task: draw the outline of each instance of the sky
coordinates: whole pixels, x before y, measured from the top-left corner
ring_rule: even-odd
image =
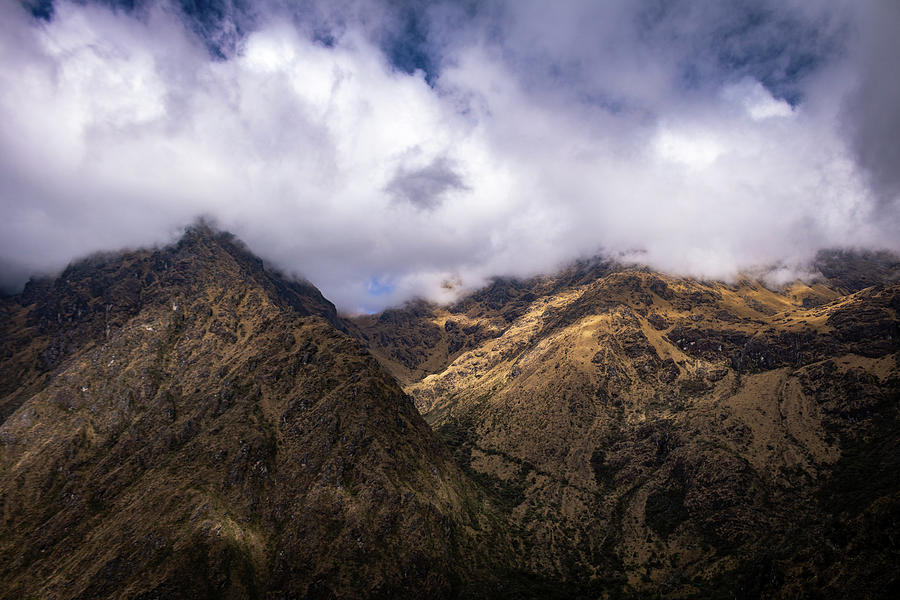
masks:
[[[497,276],[526,276],[553,271],[576,259],[602,255],[640,262],[672,274],[727,280],[742,272],[770,269],[781,279],[807,275],[809,259],[821,248],[843,247],[900,250],[900,3],[893,0],[631,0],[586,1],[216,0],[7,0],[0,10],[0,288],[15,292],[32,275],[51,274],[92,252],[167,244],[200,216],[237,235],[256,253],[286,273],[307,278],[344,312],[372,312],[418,296],[444,302]]]

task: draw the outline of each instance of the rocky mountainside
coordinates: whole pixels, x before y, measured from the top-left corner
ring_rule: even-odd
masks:
[[[31,282],[21,295],[3,300],[0,457],[0,598],[226,598],[437,597],[494,589],[502,562],[488,560],[485,548],[506,557],[504,530],[495,526],[491,504],[466,478],[394,380],[344,328],[332,305],[309,284],[289,281],[268,269],[228,234],[216,233],[201,225],[193,228],[175,246],[96,257],[72,266],[56,279]]]
[[[446,307],[417,302],[373,316],[344,320],[311,284],[288,280],[262,263],[231,236],[197,224],[171,247],[96,256],[72,265],[56,278],[31,281],[21,295],[0,300],[0,598],[620,598],[895,597],[898,591],[900,492],[899,261],[887,254],[829,253],[820,257],[821,280],[772,290],[749,278],[733,285],[678,279],[607,261],[586,261],[549,278],[498,280]]]
[[[373,353],[404,385],[427,420],[453,451],[458,464],[509,515],[522,567],[568,583],[585,597],[751,598],[764,597],[895,597],[900,591],[900,466],[899,261],[890,255],[834,252],[820,255],[820,281],[771,289],[748,278],[734,285],[678,279],[608,262],[583,263],[558,275],[524,281],[500,280],[446,308],[420,302],[354,321]]]

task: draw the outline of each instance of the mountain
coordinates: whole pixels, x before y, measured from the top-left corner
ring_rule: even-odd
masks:
[[[485,548],[505,552],[504,532],[493,524],[491,505],[467,479],[394,380],[351,336],[332,305],[309,283],[289,281],[264,265],[232,237],[198,224],[172,247],[96,256],[68,267],[58,278],[30,282],[23,294],[3,300],[0,456],[0,598],[221,598],[446,597],[466,589],[490,590],[499,563],[488,561]]]
[[[896,566],[900,561],[900,363],[898,259],[890,255],[832,252],[819,255],[820,280],[772,289],[746,278],[732,285],[675,278],[607,261],[584,262],[554,276],[522,280],[501,279],[445,308],[421,302],[354,320],[360,336],[413,397],[420,412],[453,451],[459,467],[509,514],[523,568],[569,584],[587,597],[747,598],[852,597],[895,597],[900,590]]]
[[[345,319],[310,283],[288,279],[253,256],[235,237],[198,223],[171,247],[101,254],[73,264],[57,277],[31,281],[21,294],[0,301],[0,598],[620,598],[895,597],[898,591],[900,484],[899,261],[889,254],[830,252],[819,257],[819,280],[772,289],[748,277],[734,284],[681,279],[606,260],[583,261],[555,275],[523,280],[499,279],[445,307],[418,301],[374,315]]]

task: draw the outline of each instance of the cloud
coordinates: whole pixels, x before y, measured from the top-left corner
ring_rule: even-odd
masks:
[[[887,216],[892,219],[895,226],[900,226],[897,213],[900,209],[900,146],[897,142],[900,137],[900,73],[896,65],[900,57],[900,37],[896,36],[900,28],[900,4],[886,0],[862,3],[857,7],[858,17],[854,31],[855,38],[846,72],[840,74],[852,82],[851,92],[845,97],[844,114],[845,124],[860,165],[866,170],[879,194]]]
[[[494,275],[531,275],[601,251],[634,256],[658,268],[691,275],[726,278],[758,265],[801,263],[823,246],[896,247],[896,205],[884,200],[890,181],[888,140],[859,112],[865,106],[888,118],[892,86],[881,89],[873,83],[887,49],[847,30],[874,27],[873,14],[849,4],[740,3],[707,10],[695,2],[571,2],[552,9],[540,2],[374,4],[349,0],[337,3],[225,3],[211,14],[186,12],[172,3],[143,2],[136,11],[57,1],[50,20],[36,18],[13,2],[0,9],[0,251],[3,284],[20,286],[26,273],[53,271],[92,251],[167,242],[198,215],[208,215],[245,240],[252,249],[288,272],[306,276],[344,310],[376,310],[419,294],[443,300]]]
[[[749,116],[754,120],[762,120],[775,117],[789,117],[794,115],[794,111],[790,104],[784,99],[777,99],[759,82],[748,77],[723,89],[722,95],[725,100],[742,105]]]
[[[433,209],[439,207],[449,192],[467,189],[461,177],[452,167],[444,157],[435,157],[425,166],[408,168],[404,166],[398,167],[386,187],[386,191],[398,201],[405,202],[422,209]]]

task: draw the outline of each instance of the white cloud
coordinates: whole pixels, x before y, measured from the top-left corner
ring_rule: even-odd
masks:
[[[701,131],[679,131],[662,127],[657,136],[655,142],[656,151],[664,159],[678,163],[688,167],[699,168],[707,167],[713,164],[718,157],[723,153],[723,147],[710,135]]]
[[[263,20],[229,60],[213,61],[171,11],[155,8],[144,21],[98,7],[59,3],[54,21],[36,26],[16,6],[0,9],[0,154],[1,256],[12,272],[54,269],[90,251],[163,242],[198,214],[210,215],[279,267],[308,277],[344,310],[375,309],[421,294],[447,299],[449,279],[474,287],[492,275],[537,273],[596,251],[636,252],[653,266],[691,275],[725,278],[758,264],[801,262],[823,245],[898,245],[873,211],[874,197],[842,138],[838,114],[842,88],[792,107],[753,78],[700,90],[683,89],[673,74],[676,59],[648,45],[628,26],[626,3],[610,11],[569,5],[543,30],[540,4],[531,5],[506,29],[502,47],[487,35],[435,32],[446,41],[444,69],[432,88],[421,72],[410,75],[392,69],[367,27],[349,20],[331,48],[318,44],[282,19]],[[592,19],[608,39],[576,40]]]
[[[751,119],[758,121],[776,117],[790,117],[794,115],[794,111],[788,102],[783,99],[776,99],[760,82],[750,78],[745,78],[739,82],[725,87],[722,93],[724,99],[742,106]]]

